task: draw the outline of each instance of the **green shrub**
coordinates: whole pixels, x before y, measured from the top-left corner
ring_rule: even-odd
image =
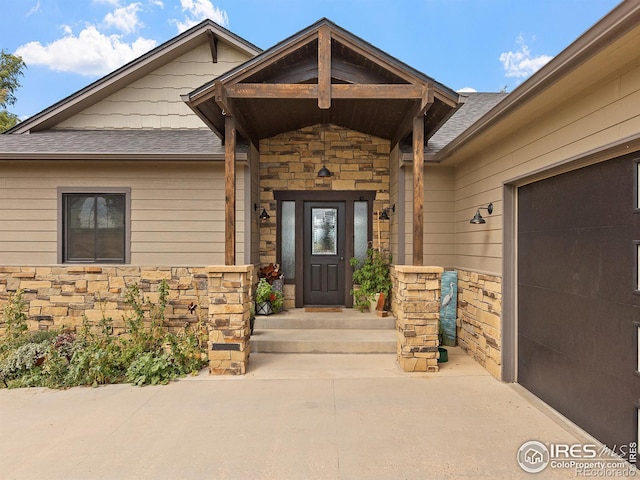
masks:
[[[126,375],[127,380],[135,385],[142,385],[149,384],[154,385],[167,383],[172,379],[176,377],[175,370],[172,366],[170,359],[166,353],[145,352],[133,361],[127,370]]]
[[[199,371],[205,364],[206,338],[201,323],[194,328],[187,325],[179,334],[168,332],[164,326],[169,289],[164,280],[159,287],[159,301],[154,305],[146,299],[136,285],[129,287],[125,293],[125,302],[131,309],[131,314],[125,320],[125,334],[119,337],[113,334],[112,319],[103,317],[97,325],[92,325],[85,319],[76,333],[65,331],[43,331],[28,333],[27,328],[26,304],[20,291],[10,298],[4,310],[4,320],[7,325],[6,333],[0,339],[0,379],[6,387],[44,386],[54,388],[60,388],[79,385],[98,385],[128,381],[136,385],[153,384],[164,384],[180,376]]]

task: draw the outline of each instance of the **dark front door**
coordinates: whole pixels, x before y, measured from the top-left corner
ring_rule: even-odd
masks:
[[[345,202],[304,202],[304,280],[303,293],[305,305],[344,305],[345,297],[344,287],[345,275]]]

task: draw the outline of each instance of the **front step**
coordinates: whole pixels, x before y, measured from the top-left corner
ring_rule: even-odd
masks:
[[[254,331],[250,341],[252,353],[313,353],[342,354],[365,353],[369,354],[396,353],[397,337],[395,330],[395,319],[391,317],[382,317],[349,309],[341,313],[327,312],[306,312],[300,308],[268,316],[256,316]]]
[[[251,340],[251,353],[386,353],[396,353],[396,333],[392,330],[382,330],[324,329],[313,330],[293,329],[273,329],[271,330],[254,330]]]

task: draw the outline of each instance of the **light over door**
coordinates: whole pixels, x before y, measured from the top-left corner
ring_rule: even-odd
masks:
[[[344,287],[345,275],[345,202],[304,202],[304,280],[303,293],[305,305],[344,305],[345,299]]]

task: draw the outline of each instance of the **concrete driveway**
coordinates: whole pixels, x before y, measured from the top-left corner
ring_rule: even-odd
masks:
[[[347,479],[575,478],[575,469],[548,469],[536,475],[524,473],[515,459],[521,444],[533,439],[548,443],[581,443],[593,441],[518,386],[498,382],[459,349],[450,349],[449,360],[438,374],[405,374],[396,366],[394,355],[252,355],[249,373],[243,377],[212,377],[204,373],[160,387],[109,386],[97,388],[75,388],[64,391],[40,389],[0,390],[0,477],[7,479]]]

